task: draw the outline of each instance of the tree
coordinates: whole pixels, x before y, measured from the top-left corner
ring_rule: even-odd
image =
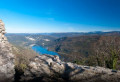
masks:
[[[120,44],[120,37],[118,36],[101,36],[101,37],[98,42],[97,41],[94,45],[94,48],[96,60],[97,62],[96,63],[97,65],[113,69],[117,69],[117,64],[119,60],[118,60],[120,56],[120,46],[119,48]]]

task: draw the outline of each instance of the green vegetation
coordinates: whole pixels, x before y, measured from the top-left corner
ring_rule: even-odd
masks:
[[[118,69],[116,68],[117,66],[118,59],[118,55],[116,51],[117,50],[112,49],[111,52],[110,56],[111,55],[110,59],[106,60],[106,67],[113,69]]]

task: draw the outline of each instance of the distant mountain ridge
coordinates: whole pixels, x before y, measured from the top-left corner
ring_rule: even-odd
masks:
[[[59,33],[7,33],[6,36],[7,37],[9,42],[16,45],[24,46],[29,47],[31,45],[35,45],[35,44],[39,46],[48,47],[52,46],[53,45],[55,45],[55,43],[62,39],[69,38],[72,40],[73,38],[71,37],[75,37],[80,38],[84,36],[88,37],[91,36],[120,36],[120,31],[115,31],[105,32],[99,31],[95,31],[93,32],[86,32],[88,33],[84,32],[86,33],[82,32],[73,32]],[[53,49],[54,46],[51,48]]]
[[[86,34],[101,34],[114,33],[120,33],[120,31],[92,31],[88,32],[58,32],[44,33],[8,33],[5,35],[14,35],[12,34],[21,35],[31,35],[29,34],[36,35],[47,35],[60,34],[83,34],[81,35]]]
[[[8,37],[8,40],[10,40],[14,38],[12,37],[17,37],[13,39],[15,40],[18,41],[16,40],[20,38],[21,40],[20,36],[21,37],[25,39],[25,37],[33,37],[31,38],[38,40],[36,41],[40,40],[36,38],[39,38],[44,39],[42,38],[46,39],[51,38],[56,39],[64,37],[73,37],[80,36],[84,36],[89,35],[87,36],[92,35],[102,35],[107,36],[116,35],[120,35],[120,31],[111,31],[107,32],[100,31],[96,31],[92,32],[72,32],[58,33],[8,33],[4,34]]]

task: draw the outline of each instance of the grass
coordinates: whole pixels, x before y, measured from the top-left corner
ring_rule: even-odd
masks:
[[[34,57],[40,55],[36,53],[36,52],[29,48],[26,48],[14,45],[12,48],[12,52],[15,56],[15,68],[18,70],[24,71],[26,69],[30,59]]]

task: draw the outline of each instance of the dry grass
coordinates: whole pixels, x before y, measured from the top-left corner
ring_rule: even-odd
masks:
[[[40,55],[36,53],[36,52],[29,48],[26,48],[18,46],[13,46],[12,48],[12,52],[15,56],[16,57],[15,60],[15,66],[17,69],[18,70],[24,71],[24,69],[26,69],[29,62],[29,58],[30,59],[34,57]]]

